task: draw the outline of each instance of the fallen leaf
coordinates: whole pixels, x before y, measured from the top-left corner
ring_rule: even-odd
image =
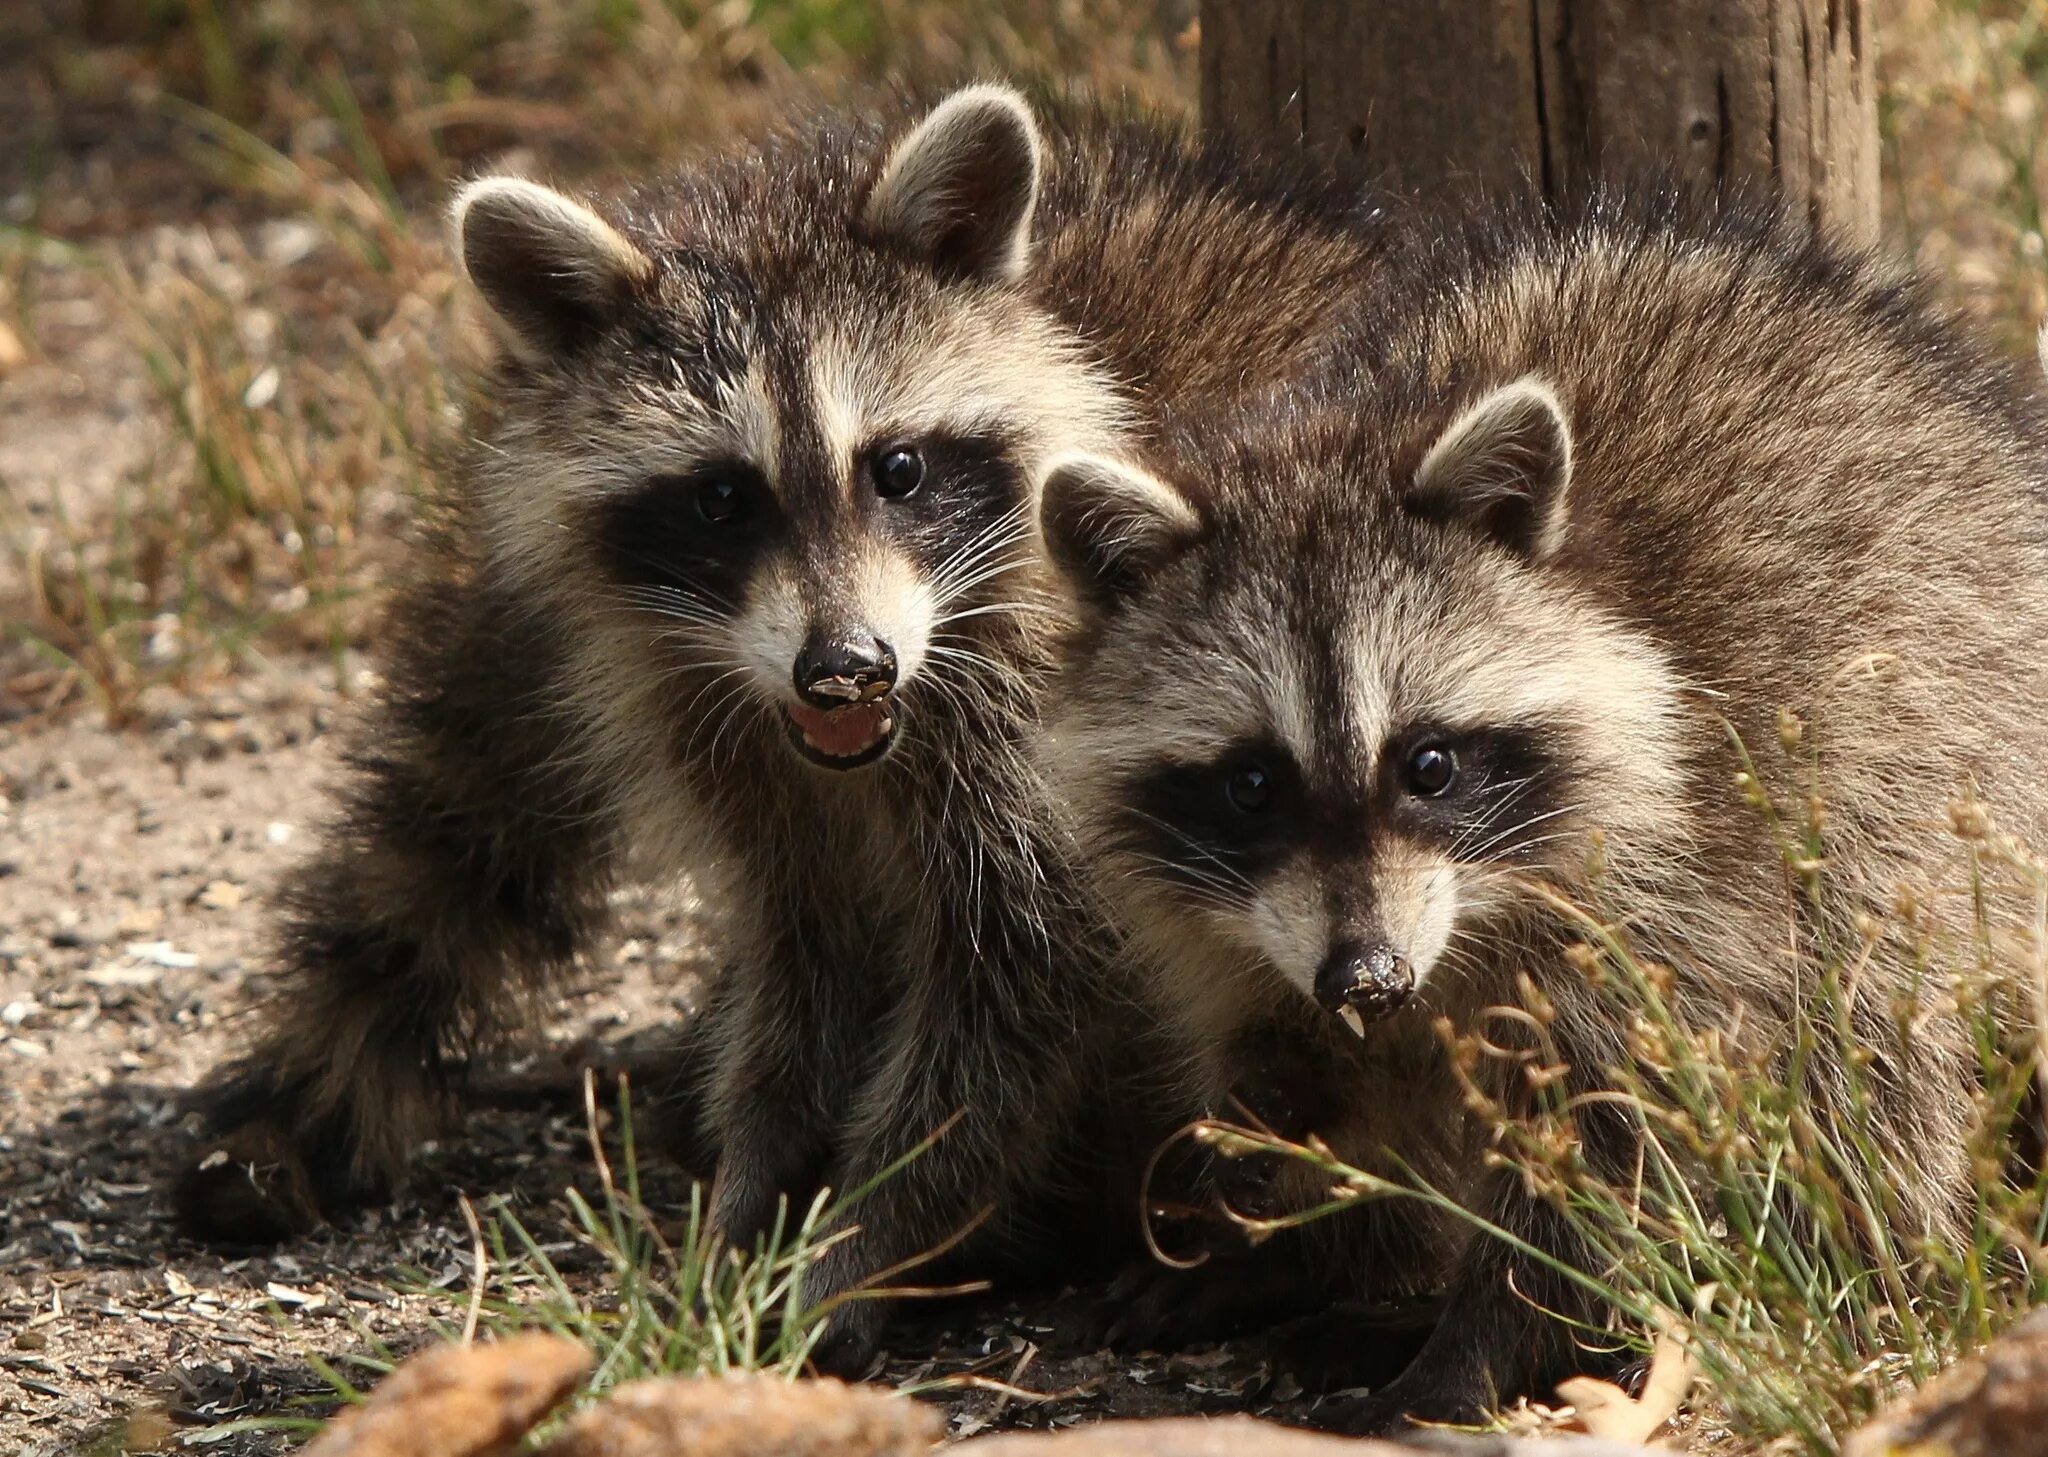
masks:
[[[1575,1424],[1591,1436],[1620,1443],[1643,1443],[1677,1414],[1698,1372],[1675,1321],[1667,1321],[1657,1337],[1641,1397],[1634,1398],[1614,1384],[1582,1375],[1558,1383],[1557,1391],[1574,1409]]]

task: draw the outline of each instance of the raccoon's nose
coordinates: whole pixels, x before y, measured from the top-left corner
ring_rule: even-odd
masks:
[[[1402,1007],[1416,987],[1412,966],[1383,942],[1346,941],[1332,948],[1318,972],[1315,984],[1315,997],[1324,1008],[1337,1014],[1362,1035],[1363,1025],[1380,1020]]]
[[[889,695],[896,683],[898,666],[892,646],[881,638],[861,636],[828,637],[814,634],[800,651],[793,669],[794,685],[799,696],[810,706],[824,711],[873,701]]]

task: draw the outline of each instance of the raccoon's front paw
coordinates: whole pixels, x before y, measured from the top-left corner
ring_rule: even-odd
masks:
[[[282,1131],[268,1124],[252,1124],[205,1145],[175,1174],[171,1195],[178,1225],[188,1236],[208,1244],[232,1246],[264,1246],[276,1244],[317,1227],[323,1216],[305,1169]]]
[[[881,1350],[881,1337],[886,1317],[882,1302],[875,1299],[852,1299],[841,1304],[827,1316],[821,1333],[811,1352],[810,1361],[818,1374],[850,1381],[860,1380],[868,1374]]]
[[[1123,1351],[1172,1351],[1216,1343],[1249,1330],[1264,1328],[1297,1312],[1287,1293],[1262,1284],[1245,1257],[1216,1256],[1193,1268],[1177,1268],[1150,1262],[1129,1269],[1113,1283],[1106,1297],[1099,1343]]]
[[[1307,1419],[1320,1429],[1352,1437],[1389,1437],[1432,1426],[1463,1427],[1486,1423],[1496,1405],[1492,1385],[1481,1378],[1423,1372],[1412,1364],[1406,1373],[1382,1389],[1365,1396],[1323,1403]]]

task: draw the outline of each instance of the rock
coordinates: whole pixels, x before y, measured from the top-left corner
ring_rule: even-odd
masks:
[[[550,1335],[520,1335],[489,1345],[439,1347],[408,1361],[381,1383],[364,1404],[340,1414],[303,1452],[302,1457],[495,1457],[511,1453],[524,1435],[574,1390],[591,1366],[590,1354],[576,1342]]]
[[[1890,1408],[1846,1441],[1842,1457],[2031,1457],[2048,1457],[2048,1309],[2027,1316],[1975,1357],[1964,1360]]]
[[[196,896],[196,903],[207,909],[223,911],[231,910],[239,906],[243,898],[243,889],[232,881],[216,879],[208,883]]]
[[[617,1389],[602,1403],[578,1415],[558,1437],[541,1449],[540,1457],[822,1457],[924,1457],[939,1440],[943,1425],[935,1409],[875,1388],[846,1385],[835,1380],[792,1382],[765,1375],[735,1375],[715,1378],[667,1378],[636,1382]]]

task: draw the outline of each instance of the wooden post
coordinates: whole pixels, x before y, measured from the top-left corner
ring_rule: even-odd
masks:
[[[1595,177],[1624,177],[1648,163],[1674,167],[1706,188],[1732,185],[1773,190],[1821,224],[1861,241],[1877,237],[1879,200],[1874,37],[1867,0],[1202,0],[1202,108],[1205,121],[1361,156],[1395,187],[1423,194],[1518,187],[1527,178],[1553,197],[1569,196]]]

